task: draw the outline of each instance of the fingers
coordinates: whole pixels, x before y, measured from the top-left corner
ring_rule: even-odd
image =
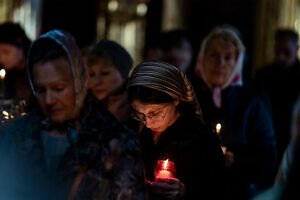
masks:
[[[234,153],[230,151],[226,151],[225,156],[225,163],[226,167],[231,167],[231,166],[234,162]]]
[[[159,194],[167,198],[168,199],[176,199],[183,196],[185,191],[185,187],[184,184],[177,179],[175,178],[171,179],[159,179],[155,182],[153,182],[147,181],[147,184],[149,184],[151,192]]]
[[[175,183],[180,182],[179,179],[175,178],[158,178],[157,177],[156,182],[162,182],[170,184],[174,184]]]

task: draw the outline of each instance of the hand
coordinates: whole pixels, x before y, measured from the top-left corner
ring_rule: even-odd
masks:
[[[228,168],[230,168],[234,162],[234,153],[230,151],[226,151],[225,154],[225,166]]]
[[[147,183],[150,189],[150,192],[160,196],[167,199],[178,199],[183,196],[185,191],[185,187],[184,184],[177,179],[175,178],[171,178],[163,179],[159,178],[154,182],[147,181]]]

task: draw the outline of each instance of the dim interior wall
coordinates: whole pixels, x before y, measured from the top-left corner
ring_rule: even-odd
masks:
[[[257,0],[256,17],[255,22],[255,28],[254,32],[255,34],[253,54],[253,64],[256,72],[258,71],[268,64],[272,62],[273,57],[274,39],[274,35],[277,28],[290,28],[294,29],[295,19],[296,21],[296,16],[297,0],[291,0],[288,1],[284,0],[276,0],[278,1],[270,0]]]

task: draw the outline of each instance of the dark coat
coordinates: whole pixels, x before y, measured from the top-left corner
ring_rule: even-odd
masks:
[[[202,196],[205,199],[215,199],[221,194],[220,187],[222,185],[224,169],[224,157],[217,138],[216,135],[207,129],[200,120],[183,116],[182,116],[176,120],[162,135],[157,144],[154,144],[151,130],[144,128],[139,136],[146,173],[147,180],[154,181],[154,176],[153,171],[155,163],[159,160],[164,160],[168,158],[171,161],[175,162],[176,172],[176,177],[185,185],[186,189],[184,199],[194,199]]]
[[[275,175],[276,169],[276,152],[274,132],[271,118],[262,100],[246,89],[239,86],[231,86],[222,91],[222,108],[215,107],[210,90],[204,86],[202,80],[197,83],[194,83],[199,102],[202,108],[204,121],[215,130],[217,123],[221,123],[222,126],[220,135],[221,145],[226,146],[227,150],[234,153],[234,164],[226,170],[226,190],[228,199],[246,199],[254,191],[250,192],[250,185],[256,188],[255,192],[259,188],[265,188],[271,184]]]
[[[280,66],[273,64],[267,66],[263,69],[257,73],[255,84],[256,89],[258,90],[261,96],[263,96],[271,112],[272,116],[274,122],[275,134],[277,141],[278,157],[280,162],[284,152],[290,140],[291,126],[291,120],[293,108],[300,94],[300,62],[297,60],[290,68],[284,69]]]
[[[12,192],[16,199],[66,199],[70,192],[70,190],[79,171],[85,169],[76,194],[76,199],[117,199],[117,196],[125,196],[129,194],[129,199],[146,199],[142,164],[139,151],[134,133],[122,125],[97,101],[89,101],[84,105],[87,111],[82,120],[78,135],[77,143],[71,144],[64,156],[60,159],[60,164],[55,174],[49,174],[46,166],[43,145],[41,139],[40,127],[43,117],[39,111],[35,111],[23,117],[8,125],[1,126],[1,156],[6,162],[1,162],[0,168],[5,169],[0,172],[1,178],[1,185],[7,187],[1,187],[1,194],[7,198],[12,198]]]

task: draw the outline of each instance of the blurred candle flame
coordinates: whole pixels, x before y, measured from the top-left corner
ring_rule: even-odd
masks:
[[[219,134],[221,130],[221,125],[222,124],[218,123],[216,125],[216,133]]]
[[[8,116],[9,114],[7,111],[3,110],[2,113],[4,116]]]
[[[6,72],[5,69],[1,69],[0,72],[0,77],[1,79],[5,79]]]

